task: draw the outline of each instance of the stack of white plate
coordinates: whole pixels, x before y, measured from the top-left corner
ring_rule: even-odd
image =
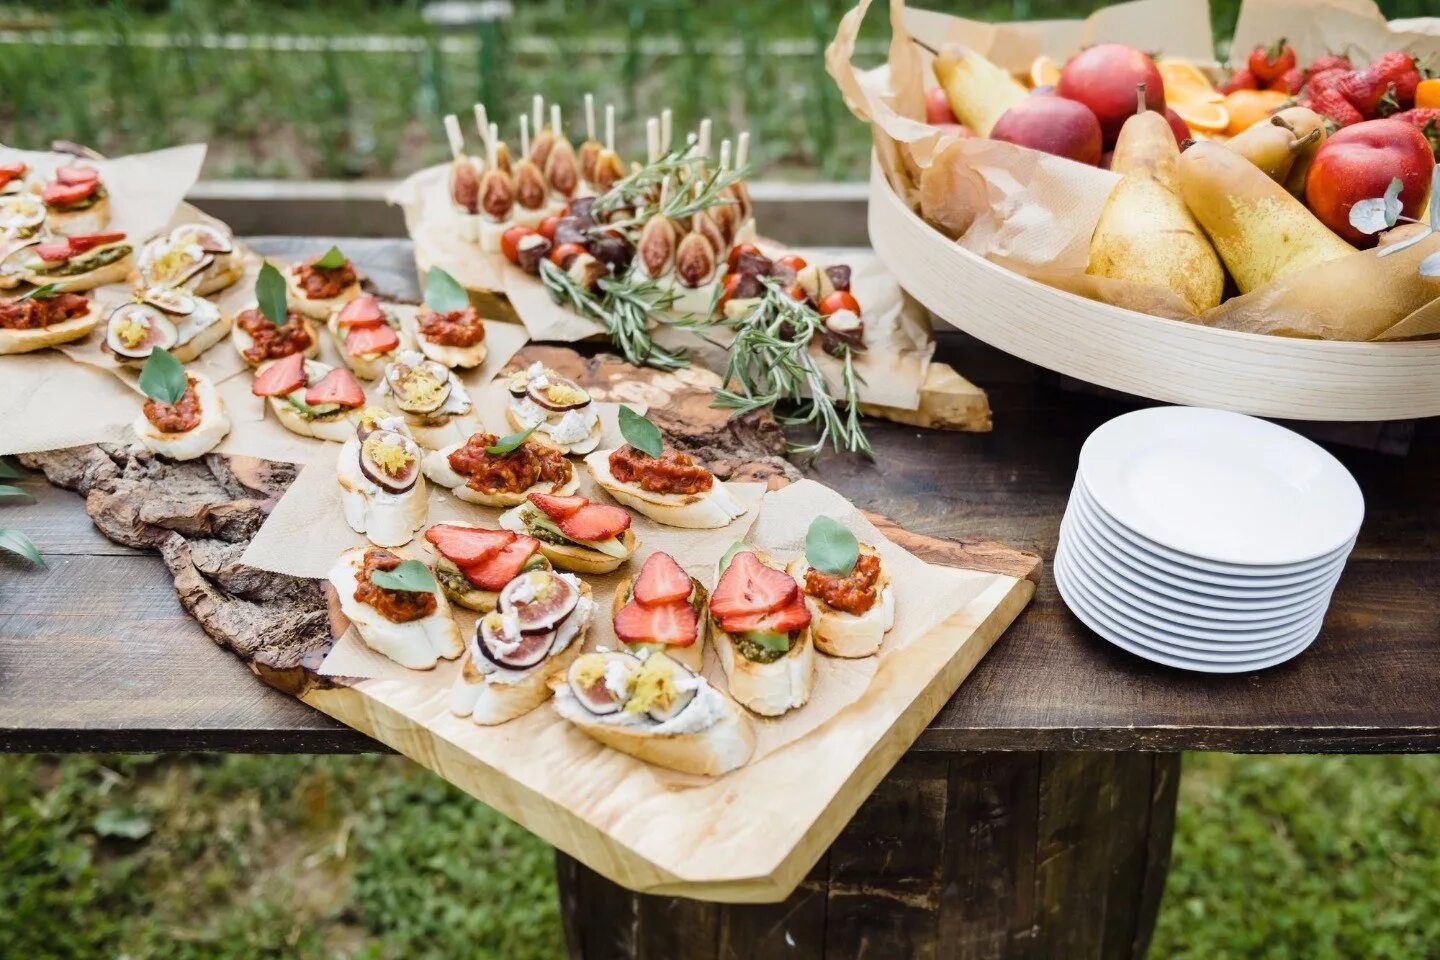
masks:
[[[1055,559],[1054,576],[1063,600],[1078,617],[1104,639],[1139,656],[1177,668],[1214,673],[1247,672],[1280,664],[1302,652],[1315,638],[1364,516],[1363,497],[1352,476],[1334,457],[1309,440],[1269,422],[1229,412],[1185,407],[1160,407],[1124,415],[1098,428],[1084,444]]]

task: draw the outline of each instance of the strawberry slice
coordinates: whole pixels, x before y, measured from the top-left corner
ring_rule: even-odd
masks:
[[[605,540],[619,535],[629,528],[631,521],[629,514],[622,508],[607,504],[587,503],[572,515],[558,521],[557,525],[566,536],[576,540],[595,541]]]
[[[0,165],[0,187],[3,187],[12,181],[22,177],[25,173],[28,167],[23,163],[16,163],[7,165]]]
[[[312,406],[331,403],[335,403],[348,408],[353,408],[365,405],[366,399],[362,386],[349,369],[343,368],[334,368],[306,390],[305,403]]]
[[[337,318],[337,324],[340,329],[386,324],[386,317],[375,297],[368,295],[363,295],[349,302],[340,312]]]
[[[613,622],[615,633],[623,641],[630,643],[658,643],[680,647],[693,646],[698,634],[698,620],[693,608],[688,603],[666,603],[655,606],[645,606],[633,601],[623,607],[616,615]]]
[[[445,557],[458,565],[483,564],[513,542],[517,536],[514,532],[506,530],[492,530],[468,527],[451,524],[435,524],[425,532],[425,538]]]
[[[62,262],[70,259],[72,254],[70,244],[65,241],[39,243],[35,247],[35,252],[43,260],[50,263]]]
[[[347,353],[351,356],[388,353],[400,345],[398,334],[390,327],[382,323],[378,325],[352,326],[346,334],[344,346]]]
[[[797,593],[794,598],[776,610],[762,613],[739,614],[728,617],[717,617],[722,628],[728,633],[736,634],[754,631],[765,631],[779,633],[788,633],[805,628],[811,621],[811,615],[803,597]]]
[[[578,495],[562,496],[537,493],[531,493],[528,498],[532,503],[553,520],[560,521],[572,516],[589,502],[588,498]]]
[[[55,178],[58,183],[69,185],[88,184],[97,182],[99,178],[99,171],[92,167],[73,165],[67,165],[56,168],[55,173]]]
[[[69,248],[72,255],[80,254],[96,247],[117,242],[124,239],[126,235],[124,232],[108,232],[102,233],[68,237]]]
[[[634,584],[632,592],[635,601],[644,606],[650,606],[687,600],[693,587],[690,577],[669,554],[657,551],[647,558]]]
[[[56,181],[46,185],[42,193],[42,199],[48,204],[62,206],[77,203],[85,199],[95,192],[98,187],[98,180],[71,184],[67,184]]]
[[[717,620],[724,621],[739,616],[764,614],[790,604],[799,594],[798,583],[787,574],[764,565],[753,552],[745,551],[737,554],[720,577],[710,601],[710,610]]]
[[[480,589],[496,591],[500,590],[520,573],[525,564],[538,549],[539,541],[528,536],[516,535],[514,540],[489,559],[472,564],[458,564],[466,577]]]
[[[306,385],[305,360],[303,353],[297,352],[272,363],[257,374],[252,384],[252,393],[257,396],[269,397],[286,395]]]

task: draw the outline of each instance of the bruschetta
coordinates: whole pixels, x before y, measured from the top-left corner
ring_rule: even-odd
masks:
[[[437,556],[435,568],[437,578],[449,599],[460,605],[483,613],[496,609],[500,589],[523,572],[552,569],[551,564],[539,550],[539,542],[531,537],[516,534],[508,530],[494,530],[469,524],[449,522],[430,526],[424,537],[435,549]]]
[[[402,328],[422,353],[428,358],[453,368],[472,368],[480,365],[487,355],[484,322],[473,305],[466,305],[452,310],[437,310],[424,305],[416,311],[407,311],[401,318]]]
[[[723,483],[689,454],[667,448],[656,457],[627,444],[616,449],[597,450],[584,457],[585,466],[595,481],[620,503],[662,524],[683,528],[702,529],[724,527],[744,513],[744,509]]]
[[[743,712],[698,674],[664,653],[654,653],[643,660],[627,652],[589,652],[576,659],[564,676],[553,681],[556,711],[584,734],[609,747],[656,766],[696,775],[717,776],[746,765],[755,751],[753,724]]]
[[[203,296],[218,292],[234,284],[244,275],[244,264],[237,251],[234,239],[228,229],[219,224],[194,222],[179,225],[169,232],[146,243],[138,253],[132,284],[140,288],[182,286],[197,295]]]
[[[359,278],[350,260],[344,257],[337,248],[333,248],[324,255],[289,267],[285,272],[289,302],[294,309],[312,319],[324,321],[362,294]]]
[[[252,384],[252,394],[268,398],[271,408],[282,425],[295,434],[343,443],[352,437],[360,410],[365,407],[365,395],[362,387],[349,370],[306,359],[303,354],[294,353],[279,360],[268,362],[259,369]]]
[[[498,522],[505,529],[536,538],[540,544],[540,550],[556,567],[578,573],[596,574],[613,571],[634,553],[637,545],[629,514],[622,507],[594,502],[583,496],[529,493],[525,502],[501,515]]]
[[[100,306],[85,295],[58,291],[53,288],[39,287],[17,297],[0,300],[0,355],[24,353],[77,340],[86,336],[98,325]]]
[[[214,449],[229,432],[230,424],[222,401],[211,382],[201,374],[185,371],[176,359],[161,350],[152,354],[140,379],[140,386],[148,397],[132,428],[142,445],[156,453],[177,460],[193,460]]]
[[[531,437],[520,442],[511,449],[492,433],[476,433],[462,443],[456,443],[432,452],[425,457],[422,468],[429,479],[450,490],[460,499],[487,506],[510,508],[525,502],[531,493],[567,495],[574,492],[578,485],[573,466],[559,450]]]
[[[544,570],[533,570],[516,576],[500,590],[496,608],[478,619],[459,673],[452,686],[451,711],[480,725],[500,725],[532,711],[552,696],[551,679],[561,679],[582,650],[594,608],[591,587],[572,575]]]
[[[69,292],[83,292],[105,285],[123,281],[131,269],[133,247],[122,232],[112,232],[48,238],[34,238],[9,251],[0,262],[0,289],[12,289],[25,282],[37,286],[52,285]]]
[[[507,421],[514,430],[534,429],[547,440],[570,455],[585,455],[596,449],[601,441],[602,429],[597,409],[589,393],[577,383],[536,361],[527,368],[511,374],[508,381],[509,400],[506,409]]]
[[[786,569],[799,584],[812,615],[812,634],[815,645],[823,653],[842,658],[863,658],[877,653],[887,632],[894,626],[895,604],[889,575],[875,547],[860,543],[858,556],[852,569],[844,575],[833,575],[811,567],[803,557],[794,559]]]
[[[381,376],[386,366],[395,360],[401,352],[414,349],[414,341],[404,329],[400,315],[394,308],[384,304],[371,295],[360,295],[329,315],[327,326],[346,365],[362,379],[374,380]]]
[[[231,340],[237,352],[249,366],[254,367],[295,354],[311,358],[319,355],[319,341],[314,324],[310,319],[294,311],[287,311],[284,323],[273,323],[256,305],[252,304],[235,315]]]
[[[97,169],[85,164],[75,163],[58,166],[41,188],[41,198],[47,210],[46,225],[48,231],[64,236],[93,234],[105,230],[110,218],[110,198]]]
[[[401,351],[384,369],[378,389],[381,405],[403,418],[412,435],[421,446],[432,451],[462,442],[481,427],[463,382],[449,368],[414,351]]]
[[[367,647],[410,669],[424,670],[433,668],[440,660],[452,660],[463,654],[465,645],[460,629],[452,617],[449,604],[428,570],[416,559],[400,551],[371,546],[351,549],[341,554],[328,577],[338,597],[341,608]]]
[[[626,577],[617,585],[612,604],[613,625],[617,636],[630,652],[643,657],[656,652],[665,653],[696,673],[702,668],[704,643],[708,625],[706,610],[708,592],[698,579],[690,577],[669,554],[657,552],[649,556],[635,579]]]
[[[717,581],[709,602],[711,637],[728,680],[730,696],[757,714],[775,717],[806,704],[814,687],[815,657],[811,631],[812,616],[798,584],[776,561],[752,548],[737,544],[717,565]]]
[[[426,522],[428,507],[425,481],[420,468],[423,451],[408,434],[399,418],[367,418],[362,412],[354,434],[342,444],[337,464],[337,474],[343,512],[349,526],[378,546],[386,547],[402,545],[410,541]]]
[[[230,319],[213,303],[182,288],[152,287],[136,293],[135,297],[112,310],[107,319],[103,349],[124,365],[143,364],[156,346],[166,349],[182,363],[192,361],[223,339],[231,328]]]

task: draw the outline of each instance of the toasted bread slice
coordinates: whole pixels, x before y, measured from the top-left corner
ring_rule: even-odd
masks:
[[[709,617],[712,641],[728,681],[730,696],[755,713],[765,716],[777,716],[804,705],[810,698],[815,683],[815,655],[811,624],[802,629],[786,654],[766,664],[748,659],[736,647],[735,638],[724,630],[714,617]],[[777,570],[784,570],[780,563],[758,549],[749,548],[762,563]]]
[[[186,374],[194,383],[200,410],[200,421],[194,429],[181,433],[166,433],[157,429],[141,412],[131,426],[140,442],[155,453],[177,460],[190,460],[198,458],[216,447],[229,432],[231,425],[225,411],[223,402],[208,379],[200,374],[191,372]]]
[[[437,609],[427,617],[404,623],[394,623],[383,617],[374,607],[356,600],[354,595],[358,585],[357,576],[367,548],[361,547],[342,552],[328,575],[338,596],[342,611],[348,617],[367,646],[407,668],[420,670],[433,668],[441,659],[452,660],[464,653],[464,641],[442,590],[435,590]],[[414,559],[405,553],[393,551],[404,559]]]
[[[889,574],[882,564],[875,603],[862,614],[857,615],[833,608],[822,600],[807,593],[805,597],[813,618],[811,627],[815,646],[824,654],[844,658],[862,658],[875,654],[883,643],[884,635],[893,627],[895,614],[894,596]],[[802,556],[788,564],[787,570],[803,589],[808,565]],[[861,550],[874,552],[874,548],[863,544]]]
[[[599,550],[574,543],[558,544],[536,537],[540,544],[540,552],[557,568],[578,573],[597,574],[612,572],[633,555],[638,544],[633,526],[624,530],[618,539],[625,550],[625,557],[617,557]],[[502,514],[497,521],[500,527],[529,536],[536,536],[526,525],[522,516],[526,504],[523,500],[520,504]]]
[[[100,306],[92,300],[87,312],[80,316],[44,327],[31,329],[0,329],[0,355],[25,353],[81,339],[90,333],[100,321]]]
[[[583,461],[595,481],[620,503],[662,524],[687,529],[712,529],[726,526],[744,513],[743,508],[720,480],[716,479],[710,490],[697,494],[659,494],[645,490],[637,484],[623,483],[615,478],[609,469],[609,457],[615,451],[607,449],[590,452]]]
[[[426,455],[422,463],[422,470],[427,477],[439,485],[451,490],[456,497],[465,501],[487,506],[506,508],[518,506],[526,501],[530,492],[567,495],[578,489],[578,477],[572,472],[569,482],[559,486],[541,481],[522,491],[490,493],[478,491],[468,485],[465,478],[452,469],[449,462],[449,455],[462,446],[470,434],[466,433],[466,438],[435,450]]]
[[[362,293],[361,287],[358,280],[343,290],[341,294],[330,298],[312,298],[307,296],[297,277],[299,264],[286,268],[284,273],[288,294],[288,302],[291,309],[313,320],[325,321]]]
[[[652,644],[632,644],[621,641],[628,650],[639,655],[643,652],[662,650],[666,655],[696,673],[700,673],[703,665],[703,652],[709,625],[709,617],[705,614],[709,593],[699,580],[691,577],[692,591],[689,602],[697,616],[697,633],[695,642],[687,646]],[[612,619],[630,601],[634,576],[625,576],[617,585],[612,600]]]
[[[337,479],[340,487],[342,508],[347,522],[353,530],[364,535],[375,545],[385,547],[399,546],[410,541],[426,521],[429,506],[423,473],[409,489],[400,493],[393,493],[383,489],[364,476],[359,466],[360,440],[352,435],[342,445],[337,462]]]

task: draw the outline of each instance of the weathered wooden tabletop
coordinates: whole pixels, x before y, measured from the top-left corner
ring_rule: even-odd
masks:
[[[1105,644],[1067,612],[1047,577],[1035,600],[920,737],[915,751],[1026,750],[1225,750],[1275,752],[1399,752],[1440,750],[1440,439],[1440,420],[1420,423],[1408,458],[1335,447],[1366,493],[1367,518],[1318,642],[1297,660],[1266,672],[1230,677],[1193,675],[1150,664]],[[181,609],[159,557],[116,545],[95,532],[76,495],[35,481],[35,503],[5,506],[2,521],[30,532],[50,560],[48,572],[0,558],[0,751],[201,750],[272,752],[370,751],[378,745],[256,680],[236,658],[215,646]],[[993,434],[949,434],[871,422],[876,461],[829,456],[812,475],[911,530],[942,537],[985,536],[1052,556],[1080,445],[1095,426],[1135,405],[1133,401],[1067,390],[1049,375],[958,335],[941,334],[938,356],[989,391],[996,425]],[[413,267],[404,241],[352,241],[345,247],[387,290],[414,290]],[[321,251],[278,240],[260,248],[280,255]]]

